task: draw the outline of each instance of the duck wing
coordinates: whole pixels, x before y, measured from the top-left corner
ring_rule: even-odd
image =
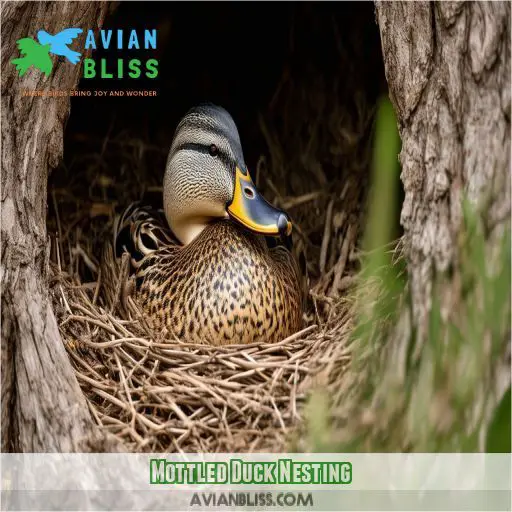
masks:
[[[117,308],[126,309],[127,299],[134,290],[136,274],[145,258],[155,252],[163,249],[172,250],[181,245],[168,227],[163,211],[144,206],[137,202],[127,207],[115,220],[112,239],[107,241],[104,245],[101,260],[101,277],[105,300],[111,311]]]
[[[138,203],[134,203],[127,208],[122,213],[116,220],[114,227],[114,244],[116,257],[120,258],[124,252],[129,253],[135,266],[139,262],[146,256],[164,247],[177,246],[181,245],[168,226],[162,210],[154,209],[148,206],[142,206]]]

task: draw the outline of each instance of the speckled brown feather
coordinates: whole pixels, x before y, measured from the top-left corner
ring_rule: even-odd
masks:
[[[170,242],[171,238],[159,242],[158,247],[149,249],[141,242],[140,233],[148,231],[147,225],[158,226],[156,219],[138,213],[136,209],[124,217],[124,227],[129,226],[133,244],[131,249],[124,245],[124,251],[130,250],[134,285],[133,297],[145,314],[149,323],[154,329],[161,330],[166,327],[168,331],[184,341],[217,345],[259,342],[278,342],[300,329],[302,318],[302,291],[297,266],[290,252],[284,247],[268,248],[264,239],[228,220],[220,220],[208,225],[194,241],[186,246]],[[142,258],[133,257],[134,253],[138,255],[145,254]]]

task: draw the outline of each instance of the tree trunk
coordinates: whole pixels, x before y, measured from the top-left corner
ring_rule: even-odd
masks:
[[[392,101],[397,114],[402,141],[401,162],[405,198],[401,214],[401,222],[404,227],[414,318],[420,339],[425,336],[431,303],[431,285],[436,271],[445,271],[457,263],[457,239],[461,223],[461,200],[464,194],[472,202],[490,201],[486,223],[489,228],[489,246],[505,228],[510,215],[510,2],[376,2],[377,20],[380,30],[386,76]]]
[[[11,60],[20,56],[15,41],[25,37],[35,38],[37,31],[43,28],[52,34],[69,27],[82,27],[81,42],[89,28],[96,28],[106,13],[107,4],[92,2],[2,2],[2,178],[1,214],[2,346],[2,401],[1,405],[2,437],[2,451],[33,452],[58,452],[103,450],[106,440],[97,432],[62,343],[49,298],[47,279],[49,245],[46,231],[47,181],[50,169],[57,165],[63,150],[63,128],[69,113],[69,97],[48,97],[22,96],[22,90],[68,90],[75,87],[79,79],[81,65],[73,66],[62,58],[54,58],[54,68],[49,78],[31,67],[21,79]]]

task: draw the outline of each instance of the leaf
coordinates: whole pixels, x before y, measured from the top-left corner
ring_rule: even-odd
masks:
[[[511,389],[509,386],[508,390],[503,397],[500,403],[495,410],[487,435],[486,447],[486,451],[490,453],[511,453]]]

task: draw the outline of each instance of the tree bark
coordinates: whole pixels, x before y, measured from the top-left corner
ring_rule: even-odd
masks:
[[[10,60],[20,55],[15,42],[22,37],[35,37],[38,30],[43,28],[52,34],[69,27],[83,28],[79,41],[84,42],[86,30],[97,27],[105,15],[108,4],[93,2],[2,2],[2,113],[2,145],[1,246],[2,316],[2,401],[1,406],[2,434],[2,451],[39,452],[102,451],[108,443],[99,433],[94,425],[63,345],[49,299],[47,279],[49,245],[46,230],[48,172],[60,161],[63,149],[63,128],[69,113],[69,97],[46,97],[22,96],[22,90],[69,90],[78,84],[81,65],[72,66],[62,58],[54,58],[54,68],[49,78],[31,67],[21,79]]]
[[[464,194],[472,202],[490,201],[486,223],[489,228],[489,245],[505,230],[510,214],[510,2],[376,2],[376,15],[380,31],[385,70],[391,98],[397,114],[402,142],[402,149],[400,157],[405,198],[401,214],[401,222],[404,228],[408,266],[413,303],[413,314],[420,339],[425,336],[431,303],[431,285],[436,271],[445,271],[457,263],[457,239],[461,224],[461,200]]]

